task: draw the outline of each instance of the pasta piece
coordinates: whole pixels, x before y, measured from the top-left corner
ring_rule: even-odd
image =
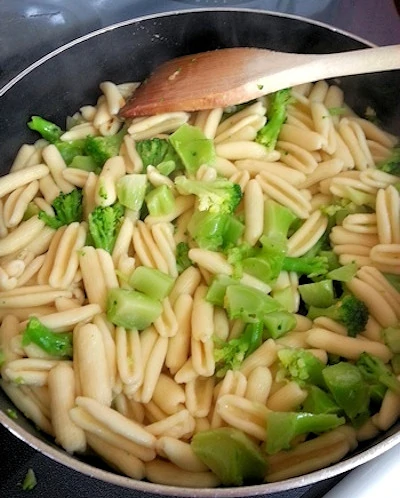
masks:
[[[144,118],[137,118],[133,119],[131,124],[128,129],[128,132],[134,140],[142,140],[153,137],[158,134],[175,131],[178,128],[183,124],[187,122],[189,118],[189,114],[184,112],[172,112]]]
[[[197,288],[194,294],[192,314],[191,322],[192,338],[197,341],[207,342],[212,337],[214,330],[214,306],[206,300],[206,298],[208,287],[200,284]]]
[[[298,383],[294,381],[290,381],[281,388],[269,397],[267,404],[267,408],[274,411],[283,412],[296,411],[297,408],[304,402],[308,395],[307,390],[301,389]]]
[[[143,381],[144,373],[144,366],[142,360],[140,338],[137,330],[126,330],[122,327],[116,327],[115,332],[115,344],[118,373],[123,383],[128,385],[130,393],[135,392],[135,390],[139,388]]]
[[[196,488],[212,488],[217,487],[220,483],[219,479],[211,472],[191,472],[183,469],[173,464],[156,458],[154,461],[145,463],[146,477],[152,482],[163,485]]]
[[[186,398],[184,389],[170,377],[162,373],[161,373],[156,384],[152,399],[167,415],[171,415],[179,411],[184,408]]]
[[[169,460],[181,469],[191,472],[204,472],[209,470],[207,466],[196,456],[192,449],[190,444],[168,436],[162,436],[157,442],[157,452],[163,457]]]
[[[199,376],[210,377],[214,374],[215,370],[214,349],[214,343],[211,337],[203,341],[201,340],[196,340],[193,336],[191,342],[191,347],[193,367],[194,370]]]
[[[116,183],[117,185],[118,180],[124,176],[126,171],[124,161],[121,156],[115,156],[106,161],[97,180],[95,191],[95,204],[103,207],[110,206],[116,202],[117,198]]]
[[[244,240],[252,246],[254,246],[263,232],[264,224],[264,202],[263,193],[261,187],[257,181],[253,179],[248,182],[244,191],[244,209],[245,225]]]
[[[111,405],[112,396],[110,378],[109,374],[106,354],[102,335],[98,327],[92,324],[86,324],[79,327],[74,335],[74,347],[77,351],[79,364],[80,387],[83,395],[107,406]]]
[[[321,211],[314,211],[308,219],[304,223],[288,240],[288,255],[292,257],[298,257],[303,255],[314,246],[324,233],[328,225],[328,218],[321,213]]]
[[[307,341],[310,346],[317,348],[325,349],[328,353],[337,354],[349,360],[357,360],[362,352],[367,352],[379,357],[386,363],[391,359],[392,354],[388,348],[384,344],[364,339],[340,336],[340,334],[320,328],[312,328],[307,334]]]
[[[72,453],[85,451],[86,447],[86,440],[84,432],[72,422],[69,416],[69,410],[73,408],[75,400],[75,384],[74,373],[72,367],[65,363],[60,363],[50,370],[48,381],[50,398],[51,402],[51,418],[56,440],[67,452]]]
[[[230,425],[261,441],[264,441],[266,436],[266,429],[267,417],[269,410],[264,405],[253,402],[243,397],[232,394],[225,394],[216,400],[216,409],[221,418]]]
[[[257,367],[251,371],[248,377],[246,390],[245,397],[251,401],[264,405],[266,404],[269,394],[272,383],[272,378],[271,371],[266,367],[261,366]]]
[[[181,293],[177,298],[174,305],[174,309],[176,320],[179,325],[178,329],[175,335],[169,339],[165,363],[172,375],[175,375],[180,368],[185,364],[189,355],[191,335],[191,322],[193,303],[193,298],[188,294]]]
[[[214,381],[212,377],[205,378],[201,377],[197,377],[197,378],[187,383],[185,387],[186,402],[186,406],[192,416],[197,418],[206,417],[210,414],[213,395]]]
[[[400,199],[399,194],[394,187],[390,185],[384,190],[379,188],[376,199],[376,220],[379,239],[380,244],[400,244]]]
[[[190,414],[188,410],[184,409],[158,422],[148,425],[145,429],[151,434],[157,437],[164,436],[168,436],[180,439],[190,438],[193,433],[195,425],[194,418]]]

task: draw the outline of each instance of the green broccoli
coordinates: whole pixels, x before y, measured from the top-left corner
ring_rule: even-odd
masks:
[[[325,385],[322,374],[325,364],[311,353],[303,349],[291,348],[284,348],[278,351],[278,357],[282,368],[281,373],[288,378],[295,381],[302,386],[309,384],[315,385],[319,387],[324,387]]]
[[[200,202],[198,207],[200,211],[208,211],[211,213],[219,213],[226,214],[233,213],[240,202],[242,197],[242,192],[239,185],[224,178],[221,178],[211,182],[200,180],[193,180],[189,179],[184,176],[180,176],[175,179],[175,184],[179,192],[184,195],[195,194]]]
[[[332,414],[319,414],[300,412],[279,412],[271,411],[267,417],[267,433],[265,447],[268,454],[274,454],[282,450],[290,449],[292,440],[298,435],[310,433],[318,434],[332,430],[345,423],[345,418]]]
[[[102,167],[107,160],[112,157],[118,155],[126,130],[124,126],[117,134],[109,136],[87,136],[85,142],[85,147],[84,147],[86,155],[91,156],[99,167]]]
[[[370,383],[380,383],[398,395],[400,395],[400,382],[390,369],[385,364],[380,358],[366,352],[362,352],[356,363],[356,364],[362,375],[365,380]]]
[[[177,269],[179,274],[189,267],[192,266],[192,262],[188,256],[189,248],[188,244],[184,242],[179,242],[176,247],[176,259]]]
[[[39,116],[32,116],[30,121],[27,124],[30,129],[36,131],[46,140],[51,143],[55,143],[59,141],[60,137],[64,132],[59,126]]]
[[[367,307],[364,302],[352,295],[346,294],[335,302],[333,305],[325,308],[318,308],[310,305],[307,316],[313,320],[321,315],[342,323],[347,329],[349,337],[354,337],[360,332],[364,331],[369,317],[369,312]]]
[[[169,162],[173,162],[174,166],[173,170],[180,165],[180,161],[179,157],[170,143],[167,139],[162,139],[157,137],[155,138],[142,140],[136,142],[136,150],[142,160],[145,171],[149,165],[156,167],[163,163]]]
[[[238,429],[227,427],[223,427],[206,431],[201,431],[195,434],[191,442],[191,448],[198,458],[217,475],[221,482],[225,486],[240,486],[244,484],[262,483],[266,472],[266,460],[260,449],[254,441]]]
[[[200,166],[204,164],[210,165],[214,164],[216,155],[213,140],[206,137],[200,128],[185,123],[178,128],[169,138],[169,140],[182,162],[187,173],[191,175],[195,174]]]
[[[200,248],[217,251],[222,248],[228,248],[235,244],[243,232],[244,228],[243,224],[232,214],[220,213],[215,213],[208,211],[195,211],[188,225],[187,230],[190,235],[196,242]]]
[[[214,356],[216,367],[215,373],[217,377],[224,377],[228,370],[235,370],[239,369],[244,359],[258,348],[262,342],[263,326],[262,322],[248,323],[239,338],[232,339],[227,342],[214,338],[215,347],[214,350]]]
[[[36,476],[32,468],[29,468],[26,474],[22,483],[22,487],[23,491],[29,491],[33,490],[36,486],[37,485],[37,481]]]
[[[396,146],[398,147],[393,148],[391,155],[386,159],[380,162],[376,165],[377,169],[382,171],[396,176],[400,176],[400,146]]]
[[[71,192],[66,194],[62,193],[57,196],[53,202],[52,206],[55,212],[55,216],[50,216],[44,211],[40,211],[38,215],[40,219],[44,221],[49,226],[52,228],[57,229],[64,225],[67,225],[74,222],[78,222],[82,221],[83,214],[82,197],[82,190],[78,188],[74,188]]]
[[[287,114],[287,106],[291,99],[291,89],[284,89],[274,93],[269,96],[269,100],[267,114],[267,123],[258,132],[256,139],[257,142],[265,146],[270,150],[274,149],[283,124],[286,120]]]
[[[37,317],[31,317],[22,335],[22,345],[26,346],[33,343],[52,356],[71,358],[73,353],[72,344],[72,333],[55,333],[43,325]]]
[[[263,236],[266,241],[286,241],[287,239],[289,230],[291,226],[296,219],[296,215],[288,208],[279,204],[271,199],[266,199],[264,206],[264,221]]]
[[[400,354],[400,322],[397,326],[391,327],[386,328],[381,331],[381,334],[383,338],[385,343],[394,354]]]
[[[323,256],[319,256],[311,257],[301,256],[303,257],[284,257],[282,265],[282,270],[291,271],[295,272],[300,275],[305,275],[310,278],[318,276],[322,276],[326,274],[329,270],[327,258]]]
[[[111,253],[113,249],[122,221],[124,214],[124,208],[118,203],[113,204],[115,205],[104,207],[98,206],[89,214],[88,225],[89,233],[96,248],[101,248]]]

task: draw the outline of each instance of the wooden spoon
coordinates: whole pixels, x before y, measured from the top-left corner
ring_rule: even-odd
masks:
[[[242,103],[272,92],[285,88],[322,79],[342,76],[400,69],[400,44],[382,47],[361,49],[341,53],[325,54],[304,54],[284,53],[256,48],[229,48],[189,55],[170,60],[159,66],[145,82],[136,91],[120,112],[122,117],[130,117],[150,115],[172,111],[191,111],[221,107]]]

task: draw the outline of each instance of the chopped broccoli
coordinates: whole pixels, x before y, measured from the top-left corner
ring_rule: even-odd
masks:
[[[227,286],[224,301],[224,306],[228,312],[228,316],[232,319],[241,319],[246,323],[252,323],[263,320],[265,315],[269,313],[282,310],[280,303],[267,294],[257,289],[241,284],[233,284]]]
[[[393,353],[397,354],[400,353],[400,323],[394,327],[390,327],[383,329],[381,333],[385,343]]]
[[[356,363],[356,365],[360,371],[365,380],[370,383],[380,383],[398,395],[400,395],[400,382],[390,369],[385,364],[381,359],[369,353],[363,352],[360,356]]]
[[[310,305],[307,316],[313,320],[321,315],[342,323],[347,329],[349,336],[354,337],[360,332],[364,331],[369,317],[368,309],[364,302],[352,295],[348,294],[334,302],[336,303],[326,308],[318,308]]]
[[[268,313],[264,316],[263,322],[266,330],[265,336],[271,337],[273,339],[277,339],[296,327],[296,319],[293,313],[283,310],[281,311],[276,311]]]
[[[138,212],[141,210],[145,197],[148,186],[147,174],[127,174],[118,180],[116,187],[118,199],[121,204],[133,211]]]
[[[124,208],[118,203],[113,204],[115,205],[104,207],[98,206],[89,214],[88,225],[89,233],[95,247],[104,249],[110,253],[112,252],[121,224],[124,213]]]
[[[70,165],[76,156],[84,156],[85,152],[85,139],[79,139],[71,141],[58,141],[54,143],[64,160],[67,165]]]
[[[155,138],[142,140],[136,142],[136,149],[142,160],[144,169],[145,169],[150,165],[156,167],[163,163],[170,162],[170,161],[174,163],[174,169],[180,165],[180,161],[178,156],[174,149],[168,140],[159,138]]]
[[[188,256],[189,248],[188,244],[184,242],[179,242],[176,247],[176,259],[177,269],[179,274],[189,267],[192,266],[192,262]]]
[[[336,403],[342,408],[349,419],[356,425],[363,422],[369,414],[369,388],[363,377],[359,368],[352,363],[341,361],[341,362],[325,367],[322,372],[324,380],[329,391],[332,395]]]
[[[16,410],[7,408],[9,409],[6,409],[6,413],[9,418],[13,420],[17,420],[18,419],[18,415],[16,411]]]
[[[263,235],[266,240],[281,241],[286,241],[290,227],[296,219],[295,214],[288,208],[270,199],[266,199],[264,206],[264,224]]]
[[[148,192],[145,198],[146,204],[150,215],[155,217],[167,215],[173,211],[175,207],[175,198],[173,193],[170,187],[164,184],[156,187]]]
[[[4,353],[3,349],[0,349],[0,368],[2,367],[6,360],[5,351]]]
[[[22,345],[26,346],[33,342],[35,344],[47,353],[53,356],[62,357],[72,357],[73,350],[72,349],[72,333],[55,333],[43,325],[37,317],[31,317],[23,333],[22,340]]]
[[[92,157],[98,166],[102,167],[106,161],[110,158],[119,154],[120,147],[122,143],[124,135],[126,134],[126,129],[123,127],[117,134],[109,136],[93,136],[89,135],[85,141],[85,150],[86,154]]]
[[[223,485],[228,486],[240,486],[244,484],[250,484],[261,483],[265,477],[266,469],[266,461],[259,447],[247,436],[242,432],[237,429],[229,427],[223,427],[221,428],[199,432],[192,438],[191,447],[199,459],[217,475]]]
[[[334,414],[319,414],[300,412],[277,412],[271,411],[267,417],[267,431],[265,447],[268,454],[274,454],[281,450],[285,450],[290,449],[291,443],[296,436],[303,434],[312,433],[317,434],[332,430],[345,423],[345,419]]]
[[[189,179],[184,176],[180,176],[175,179],[176,187],[180,193],[186,195],[193,194],[197,196],[199,200],[199,211],[208,211],[211,213],[219,213],[226,214],[233,213],[242,198],[242,192],[239,185],[224,178],[221,178],[211,182],[200,180],[193,180]]]
[[[323,256],[319,256],[311,257],[301,256],[303,257],[285,257],[283,260],[282,269],[290,272],[291,271],[295,272],[300,275],[305,275],[311,278],[313,277],[326,275],[328,271],[328,262],[327,258]]]
[[[186,124],[182,124],[169,138],[170,142],[180,158],[184,166],[187,173],[194,175],[202,164],[214,165],[216,155],[213,140],[206,137],[200,128]]]
[[[391,155],[386,159],[380,162],[375,166],[382,171],[396,176],[400,176],[400,146],[396,146],[398,147],[393,148]]]
[[[265,146],[270,150],[274,149],[283,124],[286,120],[287,115],[286,110],[291,98],[291,89],[284,89],[274,93],[269,96],[269,101],[267,113],[267,122],[264,126],[258,133],[256,139],[257,142]]]
[[[66,194],[62,193],[57,196],[53,202],[52,206],[55,212],[55,216],[50,216],[44,211],[40,211],[38,215],[40,219],[44,221],[49,227],[56,229],[64,225],[67,225],[74,222],[78,222],[82,221],[83,214],[82,197],[82,193],[81,189],[75,188],[71,192]]]
[[[325,383],[323,379],[322,372],[325,367],[325,364],[311,353],[303,349],[291,348],[284,348],[278,351],[278,356],[281,366],[283,367],[281,372],[288,378],[295,381],[302,386],[309,384],[315,385],[319,387],[324,387]]]
[[[216,371],[215,372],[217,377],[224,377],[228,370],[235,370],[239,369],[244,359],[258,348],[262,342],[263,326],[262,322],[248,323],[239,338],[232,339],[227,342],[214,338],[215,345],[214,352],[214,356],[216,367]]]
[[[29,468],[26,474],[22,484],[22,488],[24,491],[28,491],[32,490],[36,487],[37,483],[37,480],[34,472],[32,468]]]
[[[143,293],[153,299],[162,300],[169,295],[174,283],[174,278],[167,274],[157,269],[143,266],[138,266],[129,278],[129,283],[134,289]]]
[[[318,282],[310,283],[299,285],[298,289],[300,293],[301,297],[305,304],[309,306],[322,307],[327,307],[332,305],[335,301],[334,296],[334,291],[333,284],[332,280],[322,280]]]
[[[244,231],[244,225],[231,214],[219,213],[215,213],[208,211],[195,211],[188,225],[187,230],[190,235],[196,242],[200,248],[217,251],[222,248],[224,249],[230,247],[235,244]]]
[[[30,129],[36,131],[46,140],[51,143],[55,143],[55,142],[59,141],[60,137],[64,132],[59,126],[39,116],[32,116],[30,121],[27,124]]]
[[[338,405],[334,400],[333,397],[324,390],[314,385],[308,385],[307,387],[308,395],[302,406],[302,410],[306,412],[313,413],[327,413],[340,414],[341,409]]]
[[[129,329],[143,330],[149,326],[159,317],[162,312],[162,306],[159,300],[150,297],[141,292],[137,291],[117,288],[113,288],[108,291],[107,302],[107,317],[111,323]]]

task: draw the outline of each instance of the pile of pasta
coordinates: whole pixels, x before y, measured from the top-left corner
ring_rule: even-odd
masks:
[[[193,452],[189,442],[197,432],[224,426],[238,428],[261,445],[266,438],[266,416],[271,411],[294,411],[306,399],[307,391],[293,381],[278,379],[277,353],[282,346],[304,348],[326,363],[331,352],[353,362],[365,350],[388,363],[393,355],[380,336],[381,329],[400,323],[400,296],[383,273],[400,274],[400,198],[395,185],[399,179],[374,167],[389,155],[397,139],[347,108],[341,88],[322,82],[292,88],[292,99],[275,150],[269,151],[254,139],[266,121],[266,99],[260,99],[223,119],[224,108],[194,113],[176,112],[130,120],[119,154],[109,159],[100,174],[67,167],[57,148],[43,140],[21,146],[9,173],[0,180],[0,345],[3,355],[1,387],[22,412],[69,453],[83,453],[90,448],[114,468],[132,478],[185,487],[216,487],[221,483]],[[342,324],[322,316],[313,322],[299,313],[298,275],[282,271],[272,289],[252,276],[252,285],[270,294],[289,287],[292,291],[291,311],[296,317],[296,328],[277,340],[268,339],[235,370],[229,370],[222,379],[215,377],[214,338],[226,341],[241,334],[243,322],[229,319],[225,310],[209,303],[205,298],[209,284],[216,274],[232,274],[233,268],[222,253],[201,249],[188,237],[186,229],[195,208],[194,196],[179,195],[170,179],[150,165],[145,172],[152,186],[169,185],[176,196],[175,210],[165,217],[148,216],[142,221],[127,210],[112,253],[86,245],[87,221],[53,229],[36,216],[23,219],[29,202],[52,215],[52,202],[60,193],[82,188],[85,220],[96,205],[112,204],[116,199],[116,183],[121,175],[145,171],[135,147],[135,141],[156,137],[167,137],[184,123],[194,124],[214,141],[217,158],[214,165],[201,165],[196,178],[212,182],[220,175],[240,185],[244,196],[239,207],[245,221],[244,241],[254,246],[263,232],[264,201],[269,198],[291,209],[305,223],[289,238],[288,255],[303,256],[325,232],[329,218],[319,208],[338,199],[354,199],[355,195],[367,195],[375,200],[375,212],[349,215],[331,231],[331,244],[342,265],[354,261],[358,267],[357,275],[347,284],[352,293],[367,304],[370,316],[365,332],[350,338]],[[278,481],[322,468],[342,459],[362,441],[388,429],[400,416],[400,398],[388,389],[379,412],[358,429],[345,425],[310,440],[300,439],[292,449],[267,457],[266,482]],[[105,315],[108,289],[127,286],[124,277],[140,265],[161,270],[176,279],[170,295],[162,301],[162,315],[144,331],[128,330],[110,323]],[[60,140],[68,141],[92,135],[113,135],[122,127],[118,112],[137,85],[103,82],[97,104],[81,107]],[[73,332],[73,360],[50,357],[35,344],[22,345],[22,334],[30,316],[37,316],[45,326],[56,332]],[[176,245],[188,241],[193,265],[179,274],[176,263]],[[330,108],[344,108],[344,113],[332,115]]]

